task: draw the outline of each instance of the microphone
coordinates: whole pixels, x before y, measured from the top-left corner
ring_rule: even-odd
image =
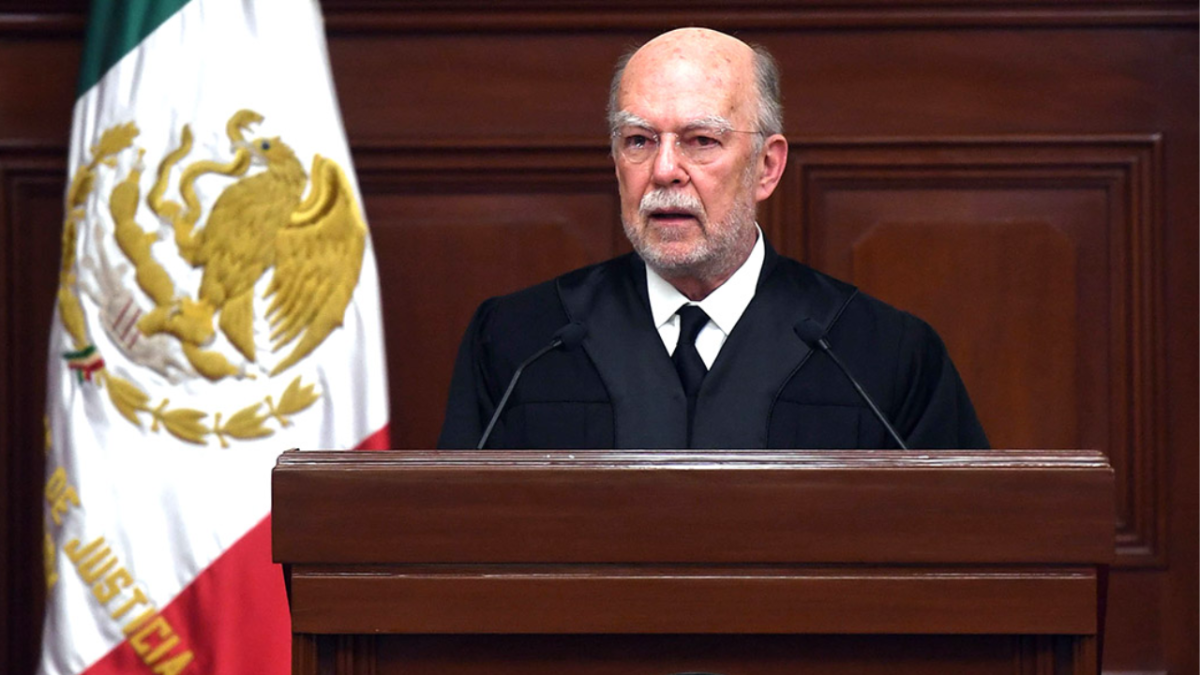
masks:
[[[508,400],[525,368],[549,352],[560,347],[566,351],[570,351],[579,345],[585,336],[587,331],[583,324],[576,322],[572,322],[558,329],[553,335],[550,343],[536,352],[517,367],[478,444],[476,449],[483,449]]]
[[[795,332],[810,348],[824,352],[842,372],[852,385],[858,394],[882,424],[901,449],[908,450],[908,447],[860,384],[836,355],[825,337],[825,331],[816,321],[809,317],[805,317],[794,326]]]

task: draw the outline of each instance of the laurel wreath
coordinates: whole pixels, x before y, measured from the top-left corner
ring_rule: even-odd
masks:
[[[161,428],[182,441],[205,446],[208,436],[215,435],[223,448],[230,448],[229,438],[248,440],[271,436],[275,431],[265,424],[271,418],[283,428],[291,426],[290,416],[309,408],[319,397],[313,384],[304,385],[297,376],[277,399],[268,394],[263,400],[242,408],[223,420],[222,412],[215,412],[211,427],[205,421],[209,414],[192,408],[170,408],[170,399],[164,399],[156,406],[150,406],[150,395],[134,383],[113,373],[102,364],[89,374],[97,385],[106,388],[110,400],[121,415],[139,428],[143,428],[141,414],[149,414],[152,421],[150,430],[157,433]],[[64,326],[72,338],[77,351],[96,349],[88,339],[84,315],[75,287],[75,249],[78,226],[84,221],[86,199],[95,186],[95,172],[100,165],[115,167],[117,154],[132,145],[137,133],[136,127],[130,123],[108,129],[91,149],[93,159],[78,169],[68,190],[64,226],[59,292],[59,313]],[[266,405],[265,414],[259,411]]]
[[[271,436],[275,432],[263,423],[272,418],[284,428],[291,426],[290,416],[311,406],[320,396],[314,392],[315,385],[302,385],[300,377],[294,378],[276,404],[269,394],[262,402],[254,403],[239,410],[222,423],[222,415],[219,411],[213,415],[214,421],[211,427],[204,423],[207,413],[191,408],[169,409],[170,399],[164,399],[158,406],[152,407],[148,404],[151,397],[131,382],[105,371],[98,378],[107,384],[109,398],[122,416],[140,428],[143,423],[138,413],[149,413],[152,420],[150,431],[157,432],[162,428],[180,440],[205,445],[205,437],[215,433],[223,449],[230,447],[227,437],[247,440]],[[258,412],[265,405],[267,409],[265,415]]]

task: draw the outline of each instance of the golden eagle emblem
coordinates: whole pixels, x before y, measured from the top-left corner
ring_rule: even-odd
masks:
[[[140,336],[172,335],[180,341],[183,354],[196,372],[211,380],[245,374],[218,350],[209,348],[217,328],[248,362],[256,362],[254,295],[256,284],[270,270],[274,270],[265,294],[272,353],[290,346],[290,352],[270,370],[273,376],[289,368],[317,348],[342,321],[361,273],[367,230],[349,182],[338,164],[317,154],[308,175],[292,149],[278,138],[245,139],[244,131],[264,118],[253,111],[241,110],[230,119],[225,130],[236,151],[228,164],[205,159],[183,167],[177,187],[182,203],[164,199],[173,170],[192,149],[193,138],[189,126],[183,127],[180,146],[163,158],[147,200],[148,207],[171,228],[181,259],[203,272],[196,298],[181,292],[150,251],[158,235],[146,232],[136,221],[142,169],[140,162],[112,191],[109,202],[116,242],[135,268],[137,283],[155,305],[139,317],[135,325]],[[203,210],[196,194],[196,180],[211,173],[240,179],[219,193],[202,227],[197,228]],[[246,175],[255,164],[265,169],[252,175]]]
[[[104,389],[118,413],[140,429],[148,416],[152,433],[163,429],[187,443],[205,444],[212,435],[226,448],[230,439],[251,440],[273,435],[271,423],[289,427],[290,417],[312,407],[321,395],[298,374],[283,388],[262,389],[248,398],[222,396],[209,400],[225,410],[209,412],[164,397],[159,400],[132,376],[129,366],[143,367],[175,385],[182,376],[199,374],[214,384],[228,377],[255,379],[247,364],[275,376],[303,360],[340,326],[359,281],[366,245],[366,226],[351,185],[338,163],[316,155],[308,174],[292,149],[278,138],[245,139],[245,132],[264,117],[242,109],[225,124],[233,155],[229,162],[205,160],[180,165],[194,145],[190,126],[182,128],[179,144],[163,158],[144,204],[140,188],[145,150],[140,148],[124,178],[104,176],[106,168],[119,172],[119,156],[132,147],[140,131],[134,122],[112,126],[100,135],[74,173],[67,194],[57,310],[71,343],[62,356],[79,380]],[[197,181],[203,178],[206,186],[226,184],[206,210],[197,194]],[[158,227],[146,230],[136,220],[140,208],[158,218]],[[194,295],[178,283],[198,275],[200,284]],[[89,326],[89,317],[98,320],[106,339],[98,341]],[[171,242],[178,253],[166,267],[155,255],[170,254]],[[180,202],[165,199],[169,183],[175,182]],[[94,208],[106,209],[111,217],[110,231]],[[261,349],[281,356],[260,364]],[[106,203],[99,195],[101,184],[112,186]],[[106,250],[114,243],[126,260],[117,259]],[[131,268],[142,297],[128,284]],[[111,346],[124,358],[104,351]],[[94,303],[85,310],[84,296]]]

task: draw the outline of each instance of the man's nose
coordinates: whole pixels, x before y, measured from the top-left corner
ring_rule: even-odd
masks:
[[[674,134],[664,134],[660,139],[657,154],[653,157],[652,178],[655,183],[661,185],[678,185],[686,183],[688,179],[688,175],[685,169],[681,164],[682,157]]]

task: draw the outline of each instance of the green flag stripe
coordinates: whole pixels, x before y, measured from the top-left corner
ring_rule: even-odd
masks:
[[[90,90],[113,65],[138,45],[152,32],[191,0],[93,0],[90,10],[77,93],[77,97]]]

